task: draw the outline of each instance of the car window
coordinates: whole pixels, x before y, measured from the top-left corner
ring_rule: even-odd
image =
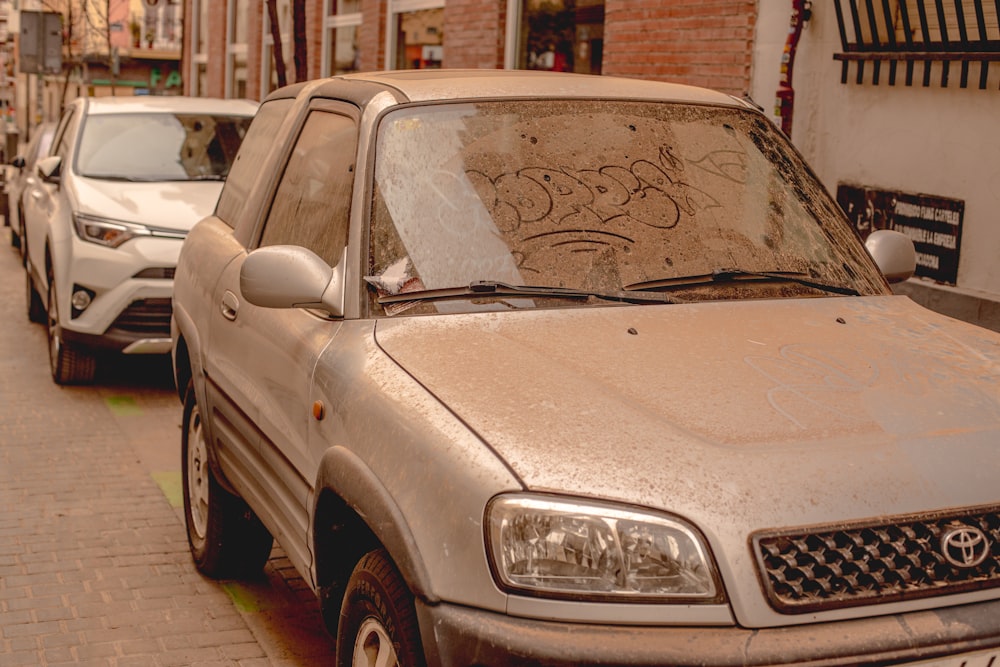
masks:
[[[332,266],[339,262],[346,243],[358,132],[354,119],[339,114],[322,111],[312,111],[307,118],[283,173],[261,236],[260,245],[296,245],[310,249]]]
[[[251,120],[248,116],[200,113],[163,113],[135,113],[91,114],[84,121],[74,167],[79,175],[99,179],[158,182],[163,181],[220,180],[227,175]]]
[[[387,115],[377,133],[371,248],[370,303],[375,314],[386,314],[376,303],[378,293],[457,288],[480,280],[614,293],[653,281],[661,284],[696,276],[710,278],[682,293],[688,299],[753,298],[817,294],[804,284],[736,281],[717,287],[710,279],[723,269],[794,274],[865,294],[883,294],[883,280],[829,197],[766,119],[741,109],[674,104],[598,101],[519,101],[410,107]],[[512,307],[511,303],[479,298],[463,303],[443,301],[415,306],[413,313]]]
[[[265,158],[272,147],[279,128],[294,100],[289,98],[275,100],[263,103],[259,108],[251,123],[235,160],[231,168],[217,205],[216,215],[232,227],[241,217],[255,181],[259,175]]]
[[[70,151],[71,133],[69,130],[76,112],[75,108],[71,108],[65,112],[56,130],[55,137],[59,137],[55,141],[51,155],[58,155],[65,161]]]

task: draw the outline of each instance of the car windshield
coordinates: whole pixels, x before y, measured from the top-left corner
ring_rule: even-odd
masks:
[[[597,299],[524,298],[496,292],[438,298],[433,292],[489,280],[513,286],[547,286],[597,292],[666,291],[682,300],[725,299],[886,293],[885,282],[828,194],[767,120],[752,112],[731,108],[625,101],[519,101],[408,107],[391,113],[381,122],[376,149],[370,243],[370,305],[375,314],[445,312],[608,303]],[[413,302],[400,301],[400,294],[414,292]]]
[[[88,117],[83,128],[75,166],[79,175],[101,179],[137,181],[165,181],[216,180],[224,178],[227,174],[251,119],[243,116],[171,113],[94,114]]]

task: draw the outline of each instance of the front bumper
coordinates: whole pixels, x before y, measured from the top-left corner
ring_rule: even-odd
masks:
[[[812,667],[894,665],[947,657],[970,652],[989,651],[975,662],[958,659],[953,664],[1000,664],[1000,599],[987,602],[879,617],[756,630],[733,627],[655,627],[578,624],[516,618],[469,608],[443,604],[431,606],[416,602],[422,637],[429,665],[696,665],[732,666],[757,665],[806,665]]]

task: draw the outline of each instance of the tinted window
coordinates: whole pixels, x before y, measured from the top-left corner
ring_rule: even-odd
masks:
[[[256,113],[233,164],[219,199],[216,215],[232,227],[241,216],[246,202],[267,154],[274,144],[274,139],[287,112],[293,103],[293,99],[280,99],[262,104]]]
[[[260,245],[296,245],[310,249],[333,266],[339,262],[346,241],[354,176],[354,163],[358,132],[353,119],[336,114],[314,111],[308,117],[285,169],[264,228]]]
[[[80,144],[74,166],[80,175],[92,178],[137,181],[221,180],[227,175],[250,121],[250,117],[201,114],[143,113],[139,114],[102,114],[89,116],[83,125]]]

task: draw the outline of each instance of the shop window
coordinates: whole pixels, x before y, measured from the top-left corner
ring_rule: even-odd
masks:
[[[990,65],[1000,60],[1000,3],[992,0],[834,0],[843,51],[833,56],[842,63],[842,83],[848,83],[851,63],[856,67],[855,81],[860,84],[868,80],[866,65],[871,64],[870,81],[876,86],[882,81],[884,64],[888,65],[887,83],[894,86],[901,75],[906,85],[912,85],[916,75],[922,76],[922,86],[930,86],[933,79],[940,75],[940,86],[947,87],[951,81],[953,65],[958,68],[960,87],[967,88],[971,77],[978,77],[978,87],[985,90],[990,84]]]
[[[249,8],[249,0],[229,0],[227,50],[227,76],[226,93],[227,97],[243,98],[247,96],[247,59]]]
[[[194,19],[194,40],[190,74],[191,88],[189,94],[195,96],[208,96],[207,83],[208,42],[209,37],[208,10],[209,0],[193,0],[192,14]]]
[[[521,0],[520,15],[520,43],[517,67],[524,69],[535,69],[594,74],[600,74],[603,53],[604,21],[604,0]]]
[[[399,11],[398,7],[403,3],[397,3],[397,11],[393,12],[394,33],[392,37],[394,60],[390,66],[397,69],[417,69],[440,68],[443,62],[444,20],[444,6]]]
[[[322,76],[327,76],[360,71],[360,52],[359,43],[362,18],[360,0],[325,0],[327,8],[325,12],[323,47],[324,51]]]

